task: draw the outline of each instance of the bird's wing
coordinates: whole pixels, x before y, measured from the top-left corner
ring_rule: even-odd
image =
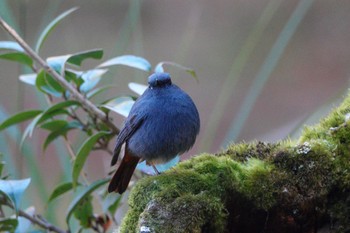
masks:
[[[131,137],[136,130],[140,127],[144,120],[144,118],[140,117],[139,117],[136,115],[132,115],[129,120],[127,120],[123,128],[118,135],[115,147],[113,154],[113,157],[111,162],[111,166],[115,165],[118,159],[121,148],[124,143],[125,142]]]

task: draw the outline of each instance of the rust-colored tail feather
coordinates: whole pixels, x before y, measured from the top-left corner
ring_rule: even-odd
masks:
[[[109,183],[108,192],[117,192],[121,194],[127,189],[129,183],[133,173],[140,159],[139,157],[134,156],[126,150],[125,149],[125,154],[122,160],[120,165]]]

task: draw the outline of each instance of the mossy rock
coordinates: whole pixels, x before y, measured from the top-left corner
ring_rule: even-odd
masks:
[[[183,233],[216,232],[316,232],[321,229],[325,232],[350,232],[350,130],[348,124],[350,109],[349,97],[344,100],[341,106],[331,112],[329,116],[313,127],[305,127],[303,134],[298,141],[287,140],[272,144],[260,142],[233,144],[224,151],[214,155],[208,154],[202,154],[181,163],[160,175],[139,180],[131,192],[129,199],[130,208],[122,224],[121,232],[170,232]]]

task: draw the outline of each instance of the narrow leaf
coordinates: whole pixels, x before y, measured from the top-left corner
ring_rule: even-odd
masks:
[[[36,81],[35,79],[35,84],[38,89],[43,92],[43,93],[52,95],[56,97],[60,97],[64,94],[63,93],[57,90],[53,87],[52,87],[48,81],[49,74],[45,74],[47,73],[43,70],[37,75]]]
[[[98,180],[94,182],[87,187],[78,194],[73,200],[70,204],[68,208],[68,212],[67,214],[66,221],[68,224],[71,217],[71,216],[74,211],[81,202],[95,190],[101,186],[105,184],[111,180],[109,178],[105,178],[107,179]]]
[[[107,90],[111,88],[115,88],[117,86],[111,85],[106,85],[108,86],[104,86],[96,88],[90,91],[86,94],[87,98],[90,99],[96,96],[101,93],[102,93]]]
[[[2,175],[4,167],[5,167],[6,163],[5,161],[0,161],[0,179],[3,179]],[[1,153],[0,155],[2,155]]]
[[[76,53],[71,55],[67,61],[69,63],[75,65],[80,66],[83,61],[88,58],[97,59],[101,59],[103,55],[103,50],[101,49],[96,49],[92,50],[89,50],[81,52]]]
[[[60,129],[66,126],[69,123],[65,120],[51,120],[53,121],[46,122],[40,125],[40,129],[41,128],[51,131],[55,131]]]
[[[92,196],[90,195],[86,195],[75,208],[74,210],[74,214],[75,218],[79,221],[80,226],[83,228],[89,228],[91,225],[91,219],[93,215]]]
[[[0,59],[4,59],[12,61],[15,61],[28,66],[31,67],[32,67],[33,63],[33,61],[31,57],[26,54],[22,52],[11,52],[13,53],[8,53],[2,54],[0,55]]]
[[[154,70],[154,72],[158,73],[159,72],[164,72],[164,65],[169,65],[174,66],[178,68],[187,72],[188,73],[198,81],[198,78],[194,70],[190,68],[186,67],[176,63],[167,61],[165,61],[157,64]]]
[[[56,111],[60,109],[66,108],[72,106],[78,106],[82,105],[77,101],[73,100],[70,100],[66,101],[60,102],[52,106],[45,111],[45,113],[51,113]]]
[[[22,147],[25,139],[29,136],[31,137],[34,130],[34,129],[39,122],[39,121],[41,118],[43,113],[42,113],[38,115],[37,115],[25,129],[22,136],[20,144],[20,147]]]
[[[102,203],[102,209],[103,213],[106,213],[108,210],[114,217],[115,212],[121,201],[122,197],[123,196],[118,194],[114,192],[112,193],[110,193],[105,196]]]
[[[29,185],[30,181],[30,178],[26,178],[28,179],[16,180],[0,180],[0,191],[6,194],[10,199],[16,211],[17,213],[19,208],[21,198],[25,190]]]
[[[82,51],[74,54],[70,54],[58,56],[51,57],[47,58],[47,62],[51,68],[52,68],[58,73],[62,75],[64,74],[66,63],[67,63],[78,66],[80,66],[82,62],[86,59],[90,58],[95,59],[101,59],[103,55],[103,50],[99,49],[96,49],[92,50]]]
[[[53,191],[49,198],[48,202],[50,202],[58,197],[71,190],[72,190],[73,187],[72,182],[65,182],[67,183],[63,183],[57,186]]]
[[[66,123],[65,125],[58,129],[50,133],[47,137],[43,145],[43,150],[44,152],[49,144],[60,136],[62,136],[66,137],[67,132],[73,129],[82,128],[82,126],[79,122],[75,121],[71,121],[73,122]]]
[[[3,50],[11,50],[19,52],[24,52],[24,50],[17,42],[11,41],[0,41],[0,49]]]
[[[81,92],[85,93],[89,91],[95,87],[98,83],[102,77],[108,70],[106,69],[93,69],[95,70],[90,70],[82,74],[81,78],[83,81],[79,88]]]
[[[59,93],[63,93],[65,90],[66,89],[62,87],[61,84],[58,83],[52,76],[47,74],[46,77],[47,84],[55,90],[55,91]]]
[[[35,86],[37,75],[38,74],[24,74],[19,76],[19,80],[25,83]]]
[[[78,86],[80,86],[83,82],[84,81],[79,78],[83,73],[82,71],[78,71],[70,69],[65,69],[65,79],[70,82],[71,81],[72,81]]]
[[[65,108],[76,105],[80,105],[80,103],[76,101],[72,100],[67,100],[69,101],[60,102],[54,105],[47,109],[43,112],[36,116],[33,120],[26,128],[22,136],[21,142],[21,146],[22,145],[27,136],[31,136],[35,128],[38,124],[43,122],[52,117],[57,115],[66,113]]]
[[[128,84],[128,87],[133,91],[139,95],[142,95],[144,92],[148,87],[148,86],[141,84],[132,82]]]
[[[15,232],[15,230],[18,224],[18,220],[14,218],[9,218],[5,219],[0,219],[0,232]]]
[[[78,105],[80,105],[80,103],[74,100],[67,100],[69,101],[60,102],[50,107],[43,112],[35,118],[34,119],[31,123],[30,132],[30,136],[31,136],[34,129],[37,125],[38,124],[56,115],[64,113],[63,112],[59,110],[61,110],[71,106]]]
[[[42,47],[43,43],[54,28],[66,17],[73,12],[79,8],[75,7],[66,11],[61,14],[48,24],[39,37],[36,44],[35,49],[36,52],[39,52],[40,48]]]
[[[8,118],[3,122],[1,123],[0,127],[0,131],[3,130],[8,127],[22,122],[33,118],[43,112],[40,110],[26,110],[28,111],[21,112],[14,115]]]
[[[50,57],[49,56],[46,60],[49,66],[53,69],[58,73],[62,75],[64,70],[65,70],[65,65],[67,61],[71,55],[72,54],[67,54],[69,55],[65,55]]]
[[[83,167],[90,152],[95,145],[98,139],[105,135],[107,135],[111,133],[102,131],[97,133],[86,139],[78,151],[73,166],[72,177],[72,181],[74,188],[76,184],[77,184],[80,173]]]
[[[149,72],[151,71],[151,65],[146,59],[132,55],[125,55],[123,56],[119,56],[106,61],[107,62],[105,62],[98,66],[101,67],[105,67],[117,65],[122,65],[131,67],[135,68]]]
[[[119,97],[111,100],[106,103],[107,104],[101,105],[104,107],[121,115],[125,117],[127,117],[132,107],[135,102],[131,97],[127,96],[122,96],[124,97]]]

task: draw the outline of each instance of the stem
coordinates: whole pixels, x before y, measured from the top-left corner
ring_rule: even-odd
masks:
[[[5,215],[3,210],[1,205],[0,208],[0,218],[4,218]]]
[[[76,157],[74,152],[69,142],[66,137],[62,137],[64,138],[64,143],[68,152],[68,153],[73,161],[74,160],[75,160]]]
[[[18,214],[23,217],[31,221],[32,223],[37,225],[49,231],[60,233],[67,233],[68,231],[63,230],[53,225],[46,220],[42,217],[38,215],[33,215],[33,216],[25,212],[26,211],[19,210]]]
[[[11,27],[0,17],[0,24],[3,28],[6,31],[15,39],[33,60],[34,60],[48,73],[57,81],[71,93],[72,97],[82,104],[84,107],[90,114],[104,122],[114,133],[118,133],[120,131],[114,125],[110,120],[109,122],[108,116],[80,93],[68,82],[60,75],[54,70],[34,51],[18,34],[15,30]]]

